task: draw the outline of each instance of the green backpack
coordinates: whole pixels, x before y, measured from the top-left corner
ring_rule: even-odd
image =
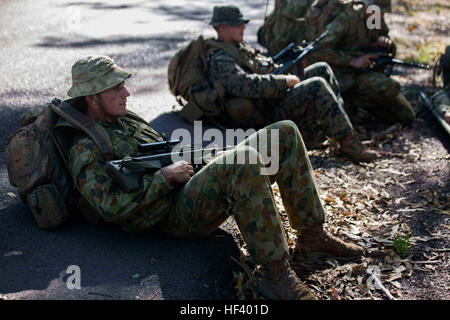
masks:
[[[287,46],[292,42],[299,44],[305,39],[305,34],[307,27],[304,17],[308,8],[310,7],[314,0],[283,0],[264,20],[264,24],[259,29],[257,35],[259,44],[267,49],[270,56],[274,56]]]
[[[113,146],[105,129],[79,111],[69,103],[55,98],[52,102],[41,107],[23,114],[20,127],[13,133],[6,151],[7,166],[9,181],[12,186],[17,187],[20,199],[29,206],[39,228],[46,229],[54,228],[67,221],[70,215],[80,215],[89,222],[98,223],[102,221],[101,217],[76,190],[68,168],[67,160],[70,147],[76,134],[81,133],[89,135],[96,144],[105,159],[110,161],[113,157]],[[130,117],[145,122],[136,115],[129,112]]]
[[[186,46],[179,49],[169,62],[168,71],[168,80],[170,92],[175,96],[178,102],[183,108],[180,114],[190,123],[203,117],[214,118],[221,114],[224,102],[225,90],[221,83],[218,80],[211,84],[208,79],[208,70],[209,58],[215,48],[227,50],[237,61],[239,58],[239,51],[231,45],[211,39],[205,39],[201,36],[193,40]]]

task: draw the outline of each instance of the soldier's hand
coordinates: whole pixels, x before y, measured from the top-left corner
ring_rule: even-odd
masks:
[[[288,88],[294,87],[294,86],[300,82],[300,80],[297,76],[293,75],[286,75],[286,83]]]
[[[370,67],[372,63],[371,59],[375,58],[378,56],[376,55],[364,55],[356,58],[352,58],[349,62],[349,65],[354,68],[359,69],[366,69]]]
[[[163,175],[167,182],[172,183],[183,183],[188,181],[194,173],[193,167],[185,161],[179,161],[172,164],[161,169],[161,171]]]
[[[380,36],[377,41],[377,46],[383,49],[388,52],[392,52],[393,46],[394,46],[393,41],[389,38],[385,36]]]

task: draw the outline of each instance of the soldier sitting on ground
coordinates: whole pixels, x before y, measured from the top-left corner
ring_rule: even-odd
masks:
[[[78,191],[103,218],[107,222],[117,225],[130,232],[145,233],[157,228],[170,235],[185,238],[201,238],[209,235],[232,215],[235,220],[246,243],[250,257],[256,265],[260,265],[263,272],[259,287],[262,294],[271,299],[315,299],[313,295],[292,269],[288,260],[288,246],[286,236],[271,189],[271,183],[278,183],[291,226],[298,231],[297,249],[304,254],[319,252],[341,259],[350,259],[362,255],[362,248],[329,235],[323,228],[325,215],[319,196],[310,162],[301,136],[293,121],[282,121],[271,125],[250,136],[236,147],[218,156],[195,174],[192,165],[180,160],[158,170],[153,174],[144,174],[141,178],[141,188],[127,193],[105,171],[106,160],[90,136],[81,133],[75,137],[68,156],[68,165]],[[138,150],[138,144],[163,140],[161,136],[148,125],[127,116],[127,99],[129,94],[123,82],[132,75],[107,56],[91,56],[79,60],[72,66],[72,86],[67,94],[72,98],[68,102],[104,128],[114,147],[114,159],[144,155]],[[260,152],[251,146],[265,134],[272,135],[274,130],[278,133],[279,171],[270,175],[263,175],[261,171],[264,167]],[[256,163],[238,163],[242,155],[254,156]],[[235,161],[231,164],[224,164],[223,157],[230,157]]]
[[[372,65],[372,60],[378,56],[369,52],[374,48],[380,49],[386,53],[395,51],[394,44],[388,35],[389,30],[384,19],[385,0],[379,0],[375,2],[381,10],[380,15],[375,16],[367,9],[375,3],[371,0],[363,0],[364,4],[343,0],[316,0],[308,10],[306,17],[308,26],[306,36],[308,40],[314,39],[324,31],[328,30],[328,35],[321,41],[321,45],[318,51],[307,57],[309,63],[320,61],[325,61],[331,66],[338,80],[345,102],[346,111],[352,117],[356,112],[358,107],[362,107],[385,121],[392,122],[398,122],[404,125],[410,125],[415,120],[415,113],[411,105],[400,91],[400,84],[392,78],[384,76],[384,68],[363,72]],[[365,50],[368,53],[355,56],[354,54]],[[368,25],[369,17],[374,26]]]
[[[214,7],[212,20],[210,22],[217,32],[220,45],[212,48],[209,60],[208,76],[210,83],[220,82],[225,91],[225,99],[219,119],[227,119],[232,125],[262,127],[279,120],[293,120],[299,128],[309,148],[320,130],[327,136],[340,143],[340,150],[343,155],[355,161],[371,161],[377,158],[377,154],[366,149],[357,138],[352,125],[344,110],[338,84],[330,67],[325,63],[318,63],[308,67],[304,71],[304,82],[295,75],[276,75],[270,74],[275,68],[268,58],[258,53],[248,44],[244,40],[245,25],[250,20],[244,19],[238,7],[234,5]]]

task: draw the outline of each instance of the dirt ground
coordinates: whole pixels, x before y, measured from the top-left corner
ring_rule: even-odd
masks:
[[[416,110],[418,116],[414,124],[406,128],[381,124],[366,114],[358,114],[355,125],[361,138],[381,155],[381,159],[369,164],[355,164],[337,156],[330,146],[309,152],[327,215],[326,228],[330,233],[362,245],[366,252],[362,260],[341,265],[336,260],[312,261],[299,256],[292,257],[292,263],[297,273],[320,299],[450,299],[449,249],[450,179],[450,137],[440,126],[427,108],[419,98],[419,89],[429,96],[437,90],[432,84],[432,71],[396,67],[393,77],[403,85],[402,90]],[[446,1],[402,1],[393,1],[393,11],[385,15],[391,37],[398,45],[398,58],[419,61],[433,65],[438,56],[450,42],[449,29],[450,4]],[[239,263],[244,267],[243,271],[235,274],[235,289],[239,298],[258,298],[253,288],[254,276],[244,270],[248,263],[242,257]],[[287,217],[283,207],[278,188],[274,185],[275,195],[288,233],[291,250],[297,233],[288,227]],[[370,271],[381,281],[382,286],[377,285]],[[245,255],[245,245],[242,249]]]

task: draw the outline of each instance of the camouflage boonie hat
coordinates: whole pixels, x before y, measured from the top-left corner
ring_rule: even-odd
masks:
[[[97,94],[102,92],[119,84],[131,76],[131,73],[115,64],[114,60],[107,56],[88,56],[77,61],[72,67],[72,87],[68,90],[67,94],[72,98]]]
[[[213,9],[213,16],[209,24],[213,26],[224,24],[231,26],[236,26],[242,23],[247,23],[251,20],[247,19],[244,19],[242,14],[239,8],[235,5],[225,5],[223,6],[215,6]]]

